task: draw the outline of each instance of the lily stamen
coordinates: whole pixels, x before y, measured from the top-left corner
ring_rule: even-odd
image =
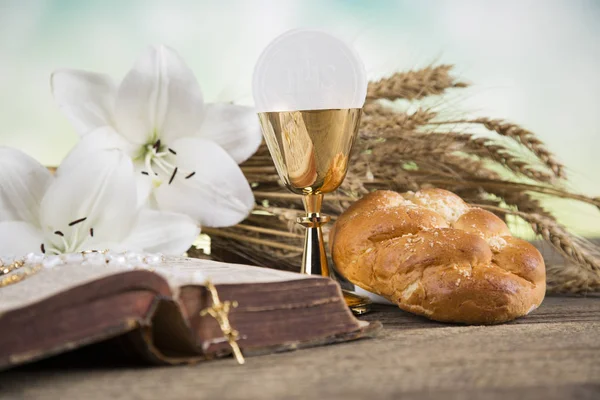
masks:
[[[165,174],[169,175],[173,172],[171,172],[174,167],[169,164],[168,166],[165,166],[162,161],[159,160],[161,159],[154,159],[153,161],[157,167],[162,170]],[[169,166],[171,170],[170,172],[169,170]]]
[[[57,231],[54,231],[54,234],[60,237],[64,248],[65,250],[66,251],[69,247],[68,243],[63,232],[59,230],[55,230]]]
[[[146,167],[146,168],[151,174],[158,175],[157,173],[153,171],[151,164],[152,158],[152,154],[153,153],[149,152],[147,153],[146,154],[144,162]]]
[[[84,217],[73,221],[68,224],[69,227],[70,225],[70,227],[82,222],[86,220],[87,218],[88,217]]]
[[[162,165],[164,168],[173,169],[177,166],[173,165],[166,160],[162,158],[156,158],[152,161],[154,162],[158,165]]]
[[[161,143],[160,139],[153,144],[146,144],[146,152],[144,158],[144,162],[146,170],[140,172],[144,175],[160,175],[155,171],[153,170],[153,166],[161,170],[170,177],[167,184],[172,184],[177,173],[180,172],[187,174],[185,180],[191,177],[196,173],[193,171],[180,170],[178,166],[174,165],[166,159],[166,156],[171,155],[177,155],[177,152],[171,148],[164,146],[168,151],[160,151]],[[159,184],[162,183],[162,179],[158,179]]]
[[[181,169],[176,165],[171,164],[171,163],[164,159],[156,159],[154,160],[157,164],[162,164],[162,166],[166,168],[171,170],[176,168],[180,170],[181,172],[186,173],[188,172],[182,169]]]
[[[64,250],[62,252],[60,251],[59,250],[57,254],[66,253],[71,253],[76,251],[81,243],[80,244],[79,235],[79,229],[76,228],[73,233],[70,241],[67,241],[66,238],[62,237]],[[81,238],[81,242],[85,242],[85,237]],[[92,227],[91,230],[93,229]]]
[[[63,247],[66,253],[70,247],[70,246],[66,239],[63,233],[63,235],[59,235],[61,238]]]
[[[168,184],[170,185],[174,179],[177,173],[178,169],[176,166],[175,169],[174,168],[173,173],[170,178]]]

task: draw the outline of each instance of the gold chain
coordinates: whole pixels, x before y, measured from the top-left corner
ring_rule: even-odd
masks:
[[[23,261],[25,260],[17,260],[7,266],[2,265],[0,271],[0,276],[5,275],[23,266],[25,262]]]
[[[29,266],[21,271],[17,271],[24,267],[26,263],[24,259],[19,259],[6,266],[0,264],[0,284],[0,288],[5,287],[20,282],[33,275],[34,275],[43,269],[43,265],[42,263]],[[80,252],[83,255],[94,253],[99,253],[104,254],[108,252],[108,250],[85,250]],[[12,275],[6,276],[8,274]],[[12,272],[16,273],[11,274]]]
[[[43,265],[41,263],[29,267],[20,271],[16,271],[21,269],[25,264],[24,260],[18,260],[13,262],[7,266],[0,266],[0,276],[2,277],[0,280],[0,288],[8,286],[22,281],[30,276],[35,274],[43,269]],[[4,276],[9,274],[15,271],[16,272],[8,276]]]

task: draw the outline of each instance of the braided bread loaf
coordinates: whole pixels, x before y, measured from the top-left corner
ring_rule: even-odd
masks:
[[[439,189],[427,189],[415,193],[409,192],[401,194],[390,191],[376,191],[359,200],[340,216],[330,236],[334,263],[339,272],[353,283],[364,289],[380,295],[395,303],[402,309],[434,320],[472,324],[489,324],[505,322],[529,313],[541,304],[545,293],[545,268],[542,256],[536,248],[524,240],[512,237],[505,223],[495,215],[482,209],[469,206],[453,193]]]

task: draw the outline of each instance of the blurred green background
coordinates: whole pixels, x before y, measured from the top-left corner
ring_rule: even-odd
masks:
[[[537,133],[569,168],[572,190],[600,197],[600,1],[565,0],[561,1],[514,1],[272,0],[214,0],[143,0],[0,0],[0,144],[20,148],[47,165],[57,165],[78,138],[53,102],[49,88],[49,76],[54,69],[65,67],[109,73],[118,80],[127,72],[140,52],[149,44],[167,44],[178,50],[197,75],[207,101],[232,101],[244,104],[252,104],[250,84],[254,64],[263,47],[277,35],[291,28],[318,27],[342,36],[353,43],[363,58],[371,80],[401,69],[420,67],[435,62],[456,63],[456,73],[475,85],[443,105],[446,112],[489,116],[510,119]],[[592,207],[558,201],[550,205],[568,225],[581,234],[600,235],[600,213]]]

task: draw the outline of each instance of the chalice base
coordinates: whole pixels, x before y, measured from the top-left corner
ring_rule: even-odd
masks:
[[[335,274],[332,274],[329,268],[321,227],[331,219],[327,216],[323,215],[313,211],[320,210],[322,195],[305,197],[304,201],[307,211],[307,216],[298,218],[297,222],[306,228],[304,250],[301,271],[301,273],[311,275],[318,275],[331,278],[336,280]],[[355,315],[359,315],[367,313],[371,307],[371,302],[369,298],[357,294],[349,290],[342,289],[344,299],[347,305]]]
[[[344,289],[342,290],[345,302],[350,309],[354,315],[361,315],[366,313],[370,311],[372,302],[369,298],[357,294],[348,290]]]

